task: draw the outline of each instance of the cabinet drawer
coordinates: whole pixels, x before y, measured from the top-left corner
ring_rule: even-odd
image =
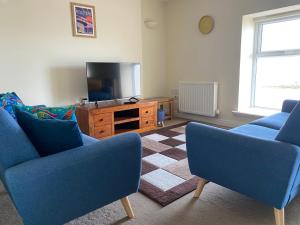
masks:
[[[141,115],[142,117],[146,117],[153,116],[155,112],[153,111],[155,111],[154,107],[144,107],[146,108],[142,108],[141,111]]]
[[[106,125],[99,127],[95,128],[95,132],[94,130],[95,136],[97,139],[111,136],[112,134],[112,126],[110,125]]]
[[[143,118],[141,121],[141,128],[143,128],[155,126],[155,122],[153,118],[149,117],[151,118]]]
[[[94,125],[95,127],[99,127],[105,125],[111,125],[112,123],[112,115],[110,113],[106,113],[104,114],[99,114],[94,116]]]

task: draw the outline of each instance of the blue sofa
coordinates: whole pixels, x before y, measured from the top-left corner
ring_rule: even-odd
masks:
[[[0,108],[0,178],[22,218],[25,225],[61,225],[67,222],[99,208],[116,200],[121,199],[128,216],[133,217],[132,209],[128,200],[127,196],[137,191],[139,183],[141,167],[141,143],[139,135],[135,133],[116,136],[106,140],[99,141],[87,136],[83,135],[84,146],[46,157],[40,157],[34,147],[16,121],[5,111]]]
[[[200,178],[194,197],[199,197],[206,183],[210,181],[245,195],[253,198],[274,208],[276,223],[278,225],[284,225],[284,209],[291,200],[296,196],[300,189],[300,147],[292,144],[276,141],[275,139],[280,129],[285,123],[298,101],[288,100],[283,103],[282,112],[263,118],[242,126],[229,130],[225,130],[197,123],[189,123],[186,130],[187,140],[187,152],[190,169],[192,174]]]

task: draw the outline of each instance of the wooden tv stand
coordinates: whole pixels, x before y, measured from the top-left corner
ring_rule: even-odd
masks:
[[[157,101],[151,101],[143,100],[135,104],[124,104],[121,102],[108,102],[99,103],[98,105],[92,104],[81,106],[77,106],[76,114],[79,126],[82,132],[90,136],[100,139],[118,134],[129,132],[140,132],[138,133],[149,131],[157,128]]]

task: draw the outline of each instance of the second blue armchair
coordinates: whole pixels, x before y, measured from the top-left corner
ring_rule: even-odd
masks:
[[[282,108],[282,112],[269,117],[262,118],[249,124],[238,127],[231,130],[226,130],[196,123],[189,124],[186,131],[187,139],[187,150],[190,169],[192,174],[200,177],[198,187],[194,197],[199,197],[207,181],[210,181],[253,198],[274,208],[276,223],[278,225],[284,225],[284,209],[300,191],[300,147],[290,143],[277,141],[276,138],[281,128],[288,119],[291,112],[297,103],[297,101],[285,101]]]

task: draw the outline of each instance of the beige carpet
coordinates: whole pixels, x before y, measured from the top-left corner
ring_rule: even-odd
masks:
[[[272,208],[263,205],[253,200],[214,184],[209,183],[205,188],[200,200],[196,200],[192,199],[192,193],[163,208],[158,205],[139,193],[130,196],[131,201],[136,214],[136,219],[132,220],[128,220],[125,215],[120,203],[116,202],[76,220],[69,223],[66,225],[104,225],[108,224],[117,225],[121,224],[132,225],[220,225],[274,225],[274,221]],[[3,190],[3,186],[0,186],[0,225],[22,225],[21,221],[7,195]],[[286,210],[287,225],[300,225],[300,198],[296,198],[289,206]]]

